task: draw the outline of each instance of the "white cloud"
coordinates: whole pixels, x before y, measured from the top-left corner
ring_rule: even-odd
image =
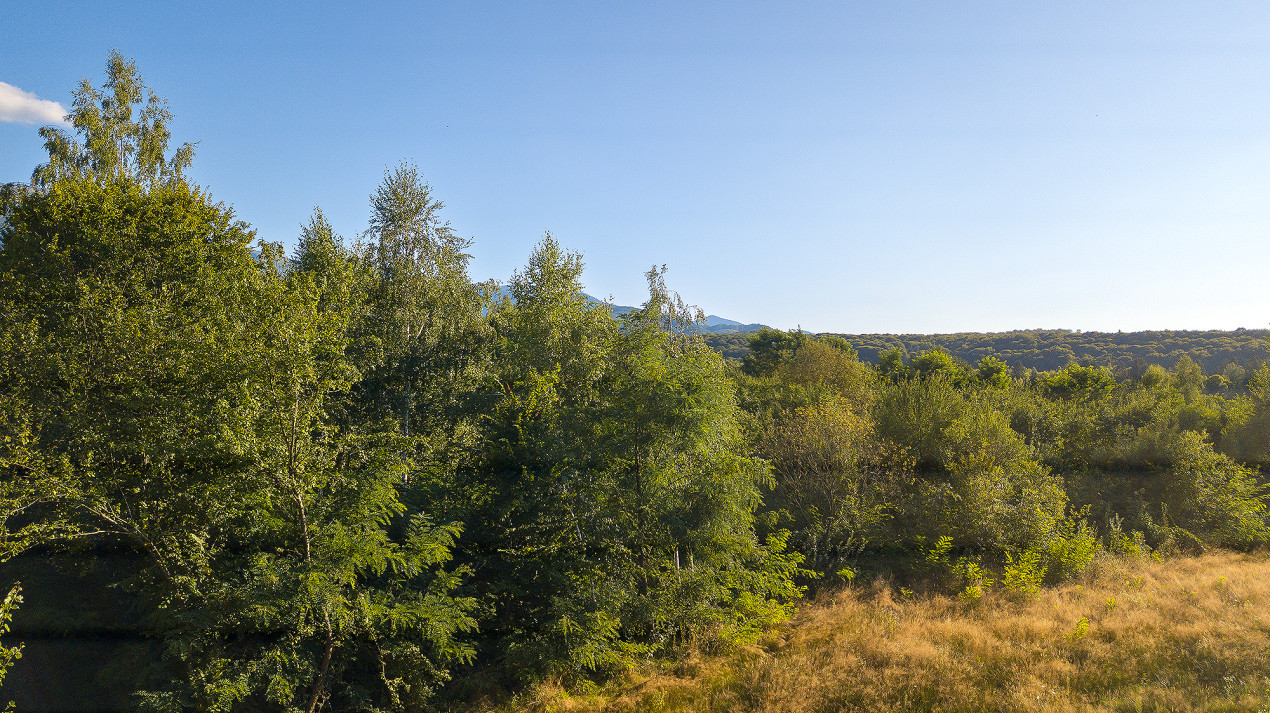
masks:
[[[39,99],[36,95],[0,81],[0,122],[11,122],[31,124],[65,124],[63,119],[67,112],[65,108],[57,102]]]

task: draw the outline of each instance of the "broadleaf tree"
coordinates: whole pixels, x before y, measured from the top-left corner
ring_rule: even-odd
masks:
[[[460,527],[405,504],[417,451],[397,426],[353,407],[367,362],[353,343],[364,329],[373,295],[365,266],[314,218],[295,262],[271,244],[252,249],[254,235],[228,208],[182,178],[191,153],[186,146],[167,156],[168,113],[154,96],[138,111],[145,85],[131,63],[111,55],[105,92],[82,84],[70,119],[83,141],[48,130],[49,164],[36,171],[34,189],[5,191],[0,252],[0,299],[7,350],[3,361],[6,494],[19,504],[39,502],[26,516],[51,534],[90,538],[133,553],[144,563],[115,582],[149,612],[144,632],[164,645],[166,667],[139,700],[148,708],[228,710],[245,706],[313,711],[356,705],[366,710],[417,707],[468,649],[455,636],[473,627],[472,602],[452,595],[463,573],[443,568]]]

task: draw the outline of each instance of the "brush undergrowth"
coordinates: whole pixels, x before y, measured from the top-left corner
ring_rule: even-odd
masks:
[[[768,711],[807,713],[838,711],[1270,711],[1270,559],[1264,554],[1215,553],[1166,559],[1100,557],[1075,581],[1042,589],[1026,599],[993,589],[979,597],[900,595],[885,580],[824,595],[756,644],[724,655],[697,656],[636,671],[607,686],[571,691],[547,684],[489,711],[649,712]]]

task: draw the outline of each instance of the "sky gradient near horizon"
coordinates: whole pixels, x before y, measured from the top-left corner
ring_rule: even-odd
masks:
[[[653,264],[667,264],[669,285],[713,315],[807,331],[920,333],[1050,328],[1097,330],[1265,328],[1270,314],[1270,5],[1263,3],[773,3],[507,3],[283,4],[238,2],[184,6],[144,2],[52,2],[7,5],[0,27],[0,112],[14,89],[67,106],[81,76],[99,85],[112,47],[134,60],[149,85],[170,102],[175,142],[198,141],[192,177],[254,226],[260,238],[292,244],[316,205],[348,239],[366,227],[369,196],[387,168],[407,159],[419,165],[458,233],[474,238],[472,277],[507,280],[546,230],[585,257],[587,291],[633,305],[644,299],[643,273]],[[0,182],[25,181],[43,156],[36,123],[0,120]]]

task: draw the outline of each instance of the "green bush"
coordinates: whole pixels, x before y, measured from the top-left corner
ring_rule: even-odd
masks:
[[[1113,515],[1108,522],[1108,531],[1106,539],[1106,549],[1111,554],[1129,557],[1139,557],[1148,555],[1150,551],[1143,533],[1136,530],[1129,534],[1125,533],[1123,529],[1123,519],[1118,515]]]
[[[1267,522],[1267,501],[1270,497],[1270,486],[1258,482],[1252,469],[1239,465],[1223,454],[1216,453],[1199,433],[1185,432],[1178,437],[1170,451],[1171,462],[1170,509],[1175,525],[1195,534],[1209,544],[1240,548],[1246,548],[1270,542],[1270,529]]]
[[[990,577],[979,561],[967,557],[963,557],[959,559],[953,569],[959,578],[963,588],[959,596],[964,601],[976,601],[982,597],[985,591],[995,583]]]
[[[1063,581],[1074,578],[1082,574],[1098,552],[1099,546],[1096,534],[1083,518],[1072,517],[1064,520],[1048,546],[1046,560],[1050,578],[1055,581]]]
[[[1036,550],[1027,550],[1017,555],[1007,554],[1007,563],[1004,569],[1002,583],[1007,591],[1029,598],[1034,597],[1038,594],[1046,573],[1042,553]]]

